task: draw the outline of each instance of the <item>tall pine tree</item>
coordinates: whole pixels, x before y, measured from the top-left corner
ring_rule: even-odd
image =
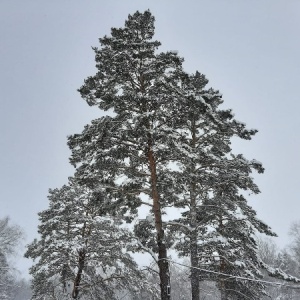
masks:
[[[231,148],[231,138],[235,136],[249,141],[257,131],[247,129],[245,124],[236,120],[231,110],[223,110],[219,107],[223,102],[218,91],[204,88],[208,82],[204,75],[196,71],[195,75],[185,76],[181,86],[182,93],[185,97],[181,104],[181,113],[180,118],[176,120],[181,136],[177,146],[179,150],[177,161],[179,171],[173,173],[177,197],[176,205],[184,209],[181,218],[168,224],[182,234],[182,239],[175,245],[182,255],[190,256],[191,264],[191,283],[193,300],[199,300],[199,279],[212,279],[218,283],[222,299],[242,299],[248,295],[255,299],[259,299],[264,293],[264,287],[261,283],[252,281],[233,279],[229,276],[245,277],[258,279],[262,276],[261,269],[266,269],[269,275],[278,277],[286,280],[296,281],[298,280],[263,263],[257,255],[257,247],[254,234],[260,232],[269,235],[275,235],[268,226],[258,219],[255,212],[247,203],[244,193],[260,193],[251,176],[254,170],[261,174],[264,170],[261,164],[255,160],[248,161],[241,154],[233,155]],[[198,268],[207,269],[201,273]],[[222,277],[216,274],[226,274]]]
[[[208,82],[204,75],[196,71],[195,75],[186,76],[183,81],[181,89],[185,96],[182,104],[179,131],[181,135],[180,143],[181,147],[177,163],[180,169],[176,176],[177,193],[181,200],[176,202],[178,206],[184,208],[182,218],[169,224],[174,228],[181,229],[185,241],[176,244],[181,254],[190,256],[191,262],[191,276],[192,300],[200,300],[199,287],[200,273],[197,269],[208,261],[212,262],[216,260],[219,267],[213,271],[225,273],[225,269],[233,275],[246,276],[250,271],[253,277],[260,275],[260,263],[255,252],[256,246],[253,236],[255,229],[270,235],[274,235],[267,226],[255,218],[255,212],[248,206],[244,197],[239,195],[240,189],[256,193],[260,192],[250,176],[253,169],[263,173],[262,165],[254,160],[249,162],[240,155],[234,156],[231,152],[231,138],[235,136],[249,140],[255,134],[257,130],[247,130],[244,124],[235,120],[230,110],[223,110],[219,107],[223,102],[218,91],[204,88]],[[230,253],[234,253],[237,241],[242,242],[243,248],[230,257]],[[228,279],[220,280],[220,290],[225,291],[224,283],[228,284]],[[246,260],[255,261],[247,264]],[[226,265],[230,260],[230,268]],[[232,227],[235,222],[238,226]],[[227,297],[223,291],[223,297]],[[227,240],[226,244],[221,242]]]
[[[155,52],[161,43],[152,40],[154,33],[154,18],[149,11],[129,15],[124,28],[112,28],[111,35],[100,39],[101,48],[94,48],[96,55],[96,66],[98,70],[96,75],[88,78],[80,89],[81,95],[89,105],[95,105],[104,110],[112,109],[115,117],[106,117],[96,120],[86,127],[82,134],[74,135],[69,138],[69,145],[72,151],[71,162],[77,166],[76,176],[83,182],[96,190],[100,182],[105,188],[105,192],[113,195],[107,208],[119,215],[126,215],[127,211],[134,214],[144,201],[149,207],[154,215],[161,291],[161,299],[166,300],[170,299],[170,286],[169,265],[167,259],[167,250],[162,216],[164,207],[174,201],[174,191],[168,165],[172,159],[179,135],[174,129],[173,119],[178,113],[180,97],[177,92],[180,79],[182,59],[173,52],[161,53]],[[127,213],[128,222],[131,216]]]

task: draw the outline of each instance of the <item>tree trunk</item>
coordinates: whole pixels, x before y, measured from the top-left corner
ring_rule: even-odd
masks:
[[[225,287],[221,287],[220,293],[221,291],[221,296],[220,300],[227,300],[226,292],[224,288]]]
[[[198,241],[197,218],[197,214],[196,191],[196,186],[194,180],[192,180],[190,188],[190,226],[192,229],[190,236],[190,252],[191,274],[191,280],[192,300],[200,300],[200,289],[199,274],[199,270],[195,269],[199,267],[198,250],[198,245],[197,241]],[[196,145],[196,133],[195,122],[193,119],[191,131],[192,135],[192,148],[195,149]],[[195,165],[192,165],[191,174],[195,174]]]
[[[227,300],[227,295],[226,290],[225,279],[221,274],[220,282],[220,286],[221,300]],[[221,259],[220,264],[220,271],[221,273],[225,273],[225,267],[226,269],[225,263],[223,259]]]
[[[196,204],[195,189],[195,185],[196,184],[192,183],[190,193],[190,225],[192,229],[192,231],[190,235],[190,250],[191,272],[191,284],[192,296],[192,300],[198,300],[200,299],[199,278],[199,272],[196,268],[200,267],[199,266],[198,251],[198,246],[197,242],[198,238],[197,229],[197,217]]]
[[[77,299],[77,298],[79,294],[79,288],[81,280],[82,274],[84,268],[85,262],[85,255],[86,253],[84,249],[80,249],[78,253],[79,254],[78,261],[78,270],[75,278],[74,283],[72,294],[72,298]]]
[[[190,257],[192,269],[191,267],[191,284],[192,296],[192,300],[200,300],[200,290],[199,285],[200,287],[199,277],[199,273],[197,269],[194,267],[198,268],[199,263],[198,262],[198,258],[197,239],[197,234],[196,232],[192,232],[191,237],[190,253],[191,257]]]
[[[220,286],[221,300],[227,300],[226,284],[225,282],[226,278],[224,278],[221,274],[220,277]],[[226,263],[222,257],[220,259],[220,272],[224,274],[225,272],[226,274]],[[219,230],[222,235],[223,229],[223,223],[222,216],[219,216]]]
[[[152,195],[153,203],[153,209],[155,221],[155,226],[157,234],[158,258],[159,275],[160,279],[161,296],[161,300],[170,300],[170,280],[169,267],[169,263],[167,259],[167,249],[164,240],[164,233],[162,221],[161,208],[159,196],[157,189],[157,182],[156,163],[152,149],[152,145],[151,140],[149,140],[148,157],[149,165],[151,176]]]

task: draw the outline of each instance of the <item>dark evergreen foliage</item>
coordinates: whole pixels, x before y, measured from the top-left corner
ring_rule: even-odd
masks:
[[[126,290],[134,292],[137,285],[152,290],[146,283],[144,276],[125,248],[133,242],[133,238],[128,231],[117,226],[113,219],[102,214],[99,199],[95,199],[92,191],[82,186],[78,186],[75,180],[71,180],[70,185],[64,186],[60,189],[50,190],[49,199],[49,209],[39,213],[40,219],[39,231],[41,238],[29,245],[26,256],[38,260],[30,270],[33,277],[33,299],[53,299],[66,298],[71,297],[75,299],[116,299],[119,292]]]
[[[124,28],[112,28],[111,35],[100,39],[101,48],[94,48],[96,55],[96,66],[98,70],[96,75],[85,80],[85,84],[78,90],[89,105],[96,105],[105,110],[112,109],[115,115],[111,117],[106,117],[93,121],[91,125],[87,126],[82,134],[74,135],[69,138],[69,145],[72,151],[71,162],[77,166],[76,176],[82,182],[97,190],[99,182],[103,185],[103,192],[111,194],[109,209],[112,214],[124,215],[129,222],[133,214],[142,203],[141,193],[148,196],[148,202],[155,219],[156,238],[159,270],[160,274],[162,299],[170,299],[166,289],[170,281],[168,272],[167,251],[162,217],[163,209],[166,205],[174,204],[176,198],[173,190],[171,173],[167,167],[169,162],[174,159],[174,149],[180,136],[174,129],[174,119],[179,113],[179,107],[178,102],[181,98],[179,87],[182,73],[181,68],[182,59],[172,52],[160,53],[155,52],[161,43],[152,39],[154,32],[154,18],[149,11],[143,13],[137,12],[128,18]]]
[[[195,75],[187,76],[182,86],[183,91],[186,95],[182,110],[180,131],[182,136],[180,142],[181,149],[177,163],[180,169],[175,176],[176,180],[177,194],[181,200],[176,204],[184,210],[181,218],[170,224],[173,229],[181,232],[181,238],[176,247],[181,255],[190,256],[192,267],[205,269],[216,272],[213,276],[212,273],[200,272],[192,268],[191,273],[192,296],[194,300],[199,299],[199,280],[211,279],[219,282],[219,288],[224,299],[231,298],[243,299],[244,295],[249,295],[251,299],[258,299],[263,293],[264,286],[259,283],[255,284],[242,280],[223,278],[217,275],[218,271],[230,275],[261,279],[260,266],[260,261],[257,256],[254,235],[256,231],[262,232],[269,235],[275,235],[266,225],[255,217],[256,213],[247,203],[242,191],[253,193],[258,193],[260,189],[254,184],[251,174],[253,170],[263,173],[263,167],[259,162],[246,160],[241,154],[237,155],[232,154],[230,140],[234,136],[249,140],[255,134],[257,130],[247,130],[244,124],[235,120],[231,111],[219,109],[223,101],[219,92],[212,89],[204,90],[208,82],[204,76],[197,71]]]

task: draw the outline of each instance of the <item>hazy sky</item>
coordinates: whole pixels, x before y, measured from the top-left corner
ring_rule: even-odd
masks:
[[[0,0],[0,128],[1,132],[0,149],[0,217],[8,216],[25,230],[27,243],[37,236],[38,212],[47,208],[48,189],[62,186],[74,171],[67,161],[70,153],[66,144],[67,135],[81,132],[83,126],[102,114],[100,110],[88,106],[76,90],[80,87],[86,77],[95,73],[94,54],[90,46],[98,46],[98,38],[110,33],[110,27],[122,27],[128,14],[138,10],[143,11],[149,8],[156,18],[156,38],[162,42],[161,50],[177,50],[185,59],[184,67],[191,72],[198,70],[206,75],[210,81],[209,85],[223,93],[224,107],[233,109],[237,119],[246,123],[249,128],[256,128],[260,131],[252,141],[234,143],[234,153],[244,153],[247,158],[262,161],[266,169],[265,174],[256,176],[256,181],[262,192],[259,196],[250,196],[249,201],[257,211],[259,218],[266,222],[280,236],[276,240],[281,248],[288,243],[288,232],[291,221],[300,220],[300,202],[298,198],[300,176],[299,103],[300,94],[298,90],[300,75],[300,0],[224,0],[156,1],[52,0]],[[30,262],[21,261],[19,267],[24,275]]]

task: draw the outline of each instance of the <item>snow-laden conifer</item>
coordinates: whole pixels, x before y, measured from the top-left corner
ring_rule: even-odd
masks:
[[[178,94],[182,60],[174,52],[158,53],[159,42],[152,39],[154,34],[154,18],[148,10],[143,13],[138,12],[129,16],[123,28],[112,28],[111,35],[100,39],[101,48],[94,48],[96,55],[97,74],[86,79],[84,84],[80,89],[81,95],[89,105],[95,105],[104,110],[113,110],[114,116],[101,118],[86,126],[83,133],[69,137],[69,145],[72,151],[71,162],[77,166],[76,175],[81,181],[95,189],[100,182],[102,191],[110,195],[110,202],[105,206],[112,214],[124,215],[129,222],[133,214],[137,212],[137,208],[146,203],[154,217],[155,223],[156,239],[161,291],[161,299],[165,300],[170,299],[169,290],[169,268],[167,260],[167,250],[162,216],[164,207],[168,204],[172,204],[176,198],[168,165],[174,157],[174,149],[180,136],[174,129],[174,118],[179,115],[179,107],[180,95]]]
[[[256,193],[260,191],[254,183],[251,174],[255,169],[260,173],[264,171],[261,164],[254,160],[248,161],[241,155],[232,155],[231,150],[231,138],[235,136],[249,140],[255,134],[257,130],[248,130],[244,124],[236,120],[230,110],[223,110],[219,107],[223,102],[218,91],[211,89],[205,89],[208,80],[203,75],[196,71],[196,75],[187,76],[182,84],[182,92],[185,96],[185,102],[181,102],[182,108],[179,131],[181,135],[180,144],[181,150],[179,154],[177,163],[180,170],[176,176],[177,195],[181,200],[177,201],[177,205],[183,208],[182,218],[170,223],[171,227],[182,233],[181,242],[176,243],[181,255],[190,255],[191,263],[191,276],[192,296],[193,300],[199,300],[199,279],[211,278],[218,281],[223,299],[230,297],[241,299],[247,294],[252,295],[254,299],[258,299],[263,290],[263,285],[257,283],[253,284],[246,281],[225,278],[215,275],[219,272],[244,277],[259,278],[261,265],[256,253],[256,244],[253,236],[256,230],[269,235],[274,235],[267,225],[256,218],[254,210],[249,206],[241,191]],[[204,268],[216,272],[214,276],[207,276],[208,273],[201,273],[196,268]]]
[[[105,196],[101,197],[99,193],[95,196],[91,190],[78,185],[74,179],[60,189],[49,190],[49,208],[39,213],[40,221],[39,229],[40,239],[33,242],[28,248],[26,256],[37,260],[30,271],[33,278],[33,299],[71,299],[118,299],[117,295],[123,291],[135,292],[136,287],[143,287],[151,290],[145,282],[143,275],[127,251],[127,245],[132,243],[132,237],[126,229],[119,227],[113,219],[102,213],[100,204],[105,201]]]

